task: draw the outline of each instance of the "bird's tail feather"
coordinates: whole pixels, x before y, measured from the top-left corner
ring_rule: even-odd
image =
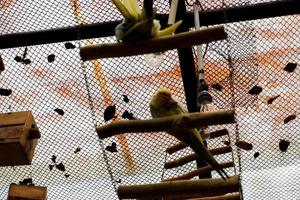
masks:
[[[221,164],[216,163],[216,164],[213,165],[215,166],[212,166],[218,173],[222,178],[224,180],[228,179],[229,177],[227,173],[225,171],[220,165]]]
[[[215,159],[213,156],[207,149],[204,145],[201,139],[199,143],[199,140],[198,135],[193,134],[191,138],[189,143],[193,146],[190,146],[196,154],[208,164],[215,170],[216,170],[221,177],[225,180],[229,178],[229,177],[225,171],[222,167]],[[199,137],[201,137],[200,134]]]

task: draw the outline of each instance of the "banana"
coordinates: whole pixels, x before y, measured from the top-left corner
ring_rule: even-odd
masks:
[[[179,26],[181,25],[182,21],[181,19],[180,21],[178,21],[174,24],[164,29],[157,32],[155,36],[156,37],[160,37],[165,36],[172,35]]]
[[[124,0],[123,3],[123,4],[129,12],[136,22],[137,20],[138,22],[139,17],[139,13],[137,7],[138,7],[137,2],[136,0]]]
[[[132,15],[131,14],[124,4],[119,0],[112,0],[113,3],[117,8],[123,16],[126,22],[127,21],[136,21],[135,17]]]

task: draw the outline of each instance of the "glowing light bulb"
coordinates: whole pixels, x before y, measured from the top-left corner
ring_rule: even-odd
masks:
[[[156,52],[158,53],[149,54],[145,54],[144,57],[147,64],[151,67],[155,67],[159,66],[163,63],[164,59],[164,55],[163,52]]]

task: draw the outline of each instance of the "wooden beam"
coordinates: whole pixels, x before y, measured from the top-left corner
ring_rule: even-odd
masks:
[[[102,44],[97,45],[93,45],[80,48],[80,56],[83,61],[92,60],[101,58],[122,57],[138,55],[165,51],[178,48],[182,48],[215,41],[222,40],[227,38],[227,34],[225,33],[224,26],[221,25],[210,28],[206,28],[198,31],[194,31],[175,34],[176,35],[155,38],[139,41],[124,43]]]
[[[234,110],[229,110],[227,111],[208,112],[202,113],[198,112],[192,113],[188,113],[166,117],[157,118],[145,120],[124,120],[113,122],[109,124],[96,128],[99,138],[102,139],[123,133],[136,132],[134,133],[150,132],[167,131],[182,130],[190,128],[201,127],[211,125],[216,125],[230,123],[235,123]]]
[[[241,197],[240,193],[235,193],[237,194],[230,194],[218,196],[210,197],[196,198],[190,199],[186,199],[189,200],[240,200],[241,198]]]
[[[166,162],[164,166],[166,168],[164,169],[169,169],[184,165],[197,159],[199,159],[199,156],[197,154],[193,153],[193,154],[188,155],[172,161]],[[226,147],[217,148],[209,150],[210,151],[212,155],[216,155],[228,153],[232,151],[232,150],[231,146],[224,146]]]
[[[166,149],[167,153],[172,154],[187,147],[187,145],[181,142],[180,142]],[[220,130],[219,130],[208,133],[210,135],[209,138],[210,139],[212,139],[226,135],[228,135],[229,134],[227,129],[222,129]]]
[[[207,196],[211,196],[211,194],[221,195],[233,192],[239,191],[239,176],[238,175],[231,177],[225,181],[222,179],[212,179],[190,180],[172,181],[160,183],[140,185],[125,185],[117,187],[117,194],[120,199],[134,199],[141,198],[139,199],[147,198],[151,197],[152,199],[159,198],[167,199],[172,197],[195,194],[200,194],[204,197]]]
[[[190,179],[196,176],[197,176],[213,171],[213,169],[212,167],[207,165],[207,166],[202,167],[200,168],[187,173],[173,178],[161,180],[164,182],[168,181],[183,180]],[[227,163],[222,163],[220,164],[222,168],[227,168],[234,167],[234,163],[232,162],[225,162]]]

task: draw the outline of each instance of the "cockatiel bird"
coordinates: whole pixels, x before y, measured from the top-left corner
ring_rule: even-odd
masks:
[[[167,28],[160,30],[161,26],[158,20],[154,19],[156,12],[153,8],[153,0],[144,0],[142,9],[141,10],[136,0],[111,0],[123,16],[124,20],[115,28],[115,35],[118,41],[127,42],[146,39],[157,37],[165,36],[173,34],[182,22],[183,21],[179,21]]]
[[[229,178],[225,171],[224,171],[220,165],[214,158],[210,152],[207,149],[204,144],[201,136],[198,130],[195,128],[188,130],[180,130],[176,131],[168,132],[167,133],[173,136],[190,147],[195,153],[215,170],[216,170],[223,179]],[[163,117],[181,114],[187,112],[177,101],[172,98],[170,90],[163,88],[157,91],[153,96],[150,102],[150,111],[153,118]]]

